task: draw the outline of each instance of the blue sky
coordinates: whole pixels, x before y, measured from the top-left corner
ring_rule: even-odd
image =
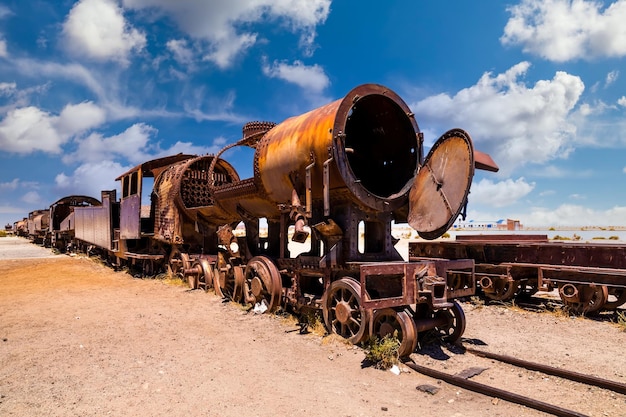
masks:
[[[512,218],[533,226],[581,225],[626,226],[626,47],[626,0],[609,1],[521,0],[447,1],[443,2],[348,0],[80,0],[5,0],[0,3],[0,224],[11,223],[65,195],[76,194],[100,195],[100,190],[116,188],[115,178],[129,168],[150,159],[175,153],[212,153],[240,138],[243,123],[254,120],[280,121],[340,98],[359,83],[381,83],[393,89],[410,105],[429,146],[444,132],[457,126],[469,132],[477,149],[490,153],[502,170],[497,174],[477,171],[469,199],[468,218],[483,221]],[[243,179],[252,175],[250,154],[239,150],[225,154]]]

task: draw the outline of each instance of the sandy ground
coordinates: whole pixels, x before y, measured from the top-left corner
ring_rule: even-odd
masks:
[[[21,252],[23,238],[0,238],[0,416],[409,416],[426,415],[449,416],[544,416],[542,412],[470,392],[405,369],[400,375],[363,366],[364,352],[359,348],[313,334],[300,335],[294,321],[275,315],[254,315],[211,294],[155,280],[138,280],[82,257],[54,256],[47,250],[30,245]],[[626,333],[612,323],[498,306],[463,304],[468,319],[464,342],[483,349],[587,373],[626,383]],[[499,364],[468,354],[459,354],[432,344],[411,356],[417,362],[452,374],[474,366],[489,368],[472,380],[513,390],[592,416],[626,416],[626,396]],[[433,395],[415,389],[424,383],[440,389]]]

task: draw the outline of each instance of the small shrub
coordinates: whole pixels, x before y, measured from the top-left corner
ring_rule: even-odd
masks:
[[[5,237],[7,236],[7,232],[4,230],[0,230],[0,237]]]
[[[446,232],[440,237],[444,239],[448,239],[452,236],[447,232]]]
[[[617,236],[613,235],[608,238],[610,240],[619,240],[619,236]]]
[[[626,332],[626,313],[624,312],[617,312],[617,319],[616,323],[619,328],[620,328],[622,332]]]
[[[314,311],[306,312],[300,315],[298,319],[298,323],[301,328],[301,333],[309,332],[314,334],[318,336],[325,336],[327,332],[320,314]]]
[[[374,364],[374,367],[378,369],[386,370],[399,363],[399,353],[400,342],[397,337],[397,331],[392,335],[387,335],[380,339],[372,336],[365,344],[364,348],[366,355],[366,359]]]

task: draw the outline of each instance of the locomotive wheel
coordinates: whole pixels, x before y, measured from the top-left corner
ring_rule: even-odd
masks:
[[[447,309],[438,310],[433,314],[437,318],[445,317],[447,323],[446,325],[434,328],[444,340],[451,343],[458,341],[464,332],[466,325],[466,320],[465,315],[460,305],[457,301],[453,301],[453,306]]]
[[[561,291],[559,291],[562,301],[569,311],[575,314],[585,314],[594,313],[600,310],[605,304],[608,298],[608,289],[606,286],[598,285],[587,285],[581,284],[576,286],[579,296],[579,302],[572,302],[567,300],[561,295]]]
[[[204,259],[200,259],[198,262],[201,268],[202,272],[201,276],[199,278],[199,287],[203,288],[207,292],[213,287],[214,279],[213,274],[213,270],[208,260]]]
[[[190,266],[189,258],[188,254],[180,252],[180,250],[176,248],[173,248],[168,261],[168,272],[172,277],[176,276],[184,280],[184,270],[189,268]]]
[[[399,357],[409,356],[414,351],[417,345],[417,333],[415,323],[409,314],[403,311],[397,311],[390,308],[381,309],[376,311],[372,319],[371,329],[371,334],[381,339],[388,335],[394,335],[396,332],[396,337],[400,342],[400,346],[398,352]]]
[[[485,296],[491,300],[496,301],[507,301],[513,299],[519,291],[520,285],[519,281],[513,280],[514,281],[509,281],[502,279],[494,280],[493,288],[495,292],[484,292]]]
[[[331,283],[325,295],[323,302],[323,313],[325,324],[330,333],[336,334],[346,339],[355,345],[364,339],[369,321],[369,313],[362,308],[361,291],[361,286],[356,280],[345,277]]]
[[[245,269],[244,296],[244,300],[254,305],[260,303],[264,300],[267,306],[267,312],[274,312],[279,306],[281,301],[282,287],[282,283],[280,273],[274,263],[268,258],[264,256],[256,256],[249,261]]]
[[[608,291],[609,296],[606,301],[604,305],[604,309],[615,310],[626,302],[626,288],[619,288],[611,287]]]
[[[214,268],[213,281],[213,286],[217,295],[226,299],[238,302],[241,297],[240,285],[237,285],[236,280],[236,275],[234,272],[232,265],[229,264],[224,253],[221,250],[218,254],[216,263]]]

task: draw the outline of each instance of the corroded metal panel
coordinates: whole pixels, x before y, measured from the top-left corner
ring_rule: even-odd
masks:
[[[113,228],[112,219],[115,214],[113,208],[115,204],[115,191],[108,192],[102,191],[102,202],[101,206],[77,207],[74,209],[75,229],[75,237],[79,240],[108,250],[112,249],[112,238]]]
[[[141,236],[140,220],[141,208],[141,194],[134,194],[120,200],[120,239],[139,239]]]

